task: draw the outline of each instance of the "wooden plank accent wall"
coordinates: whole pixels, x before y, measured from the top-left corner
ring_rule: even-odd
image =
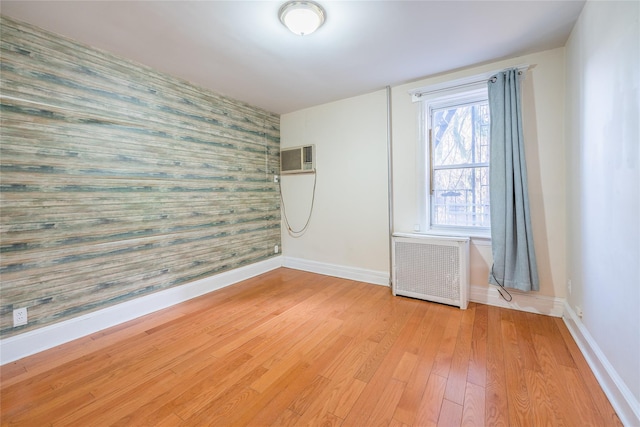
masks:
[[[189,83],[5,17],[0,17],[1,37],[0,112],[1,116],[0,175],[1,197],[0,252],[0,336],[4,338],[154,292],[273,257],[275,245],[280,245],[280,206],[278,186],[272,181],[279,168],[279,116],[209,92]],[[29,307],[29,325],[13,328],[12,310],[21,307]]]

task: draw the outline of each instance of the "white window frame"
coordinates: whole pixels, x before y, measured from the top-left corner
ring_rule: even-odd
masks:
[[[488,99],[487,86],[487,81],[490,76],[481,75],[419,89],[410,92],[414,102],[420,102],[419,134],[420,140],[417,158],[417,169],[419,173],[418,192],[418,214],[419,220],[415,231],[430,234],[453,235],[486,238],[490,238],[490,227],[462,226],[447,226],[431,225],[431,206],[432,202],[431,185],[431,165],[429,132],[431,128],[431,109],[448,106],[461,105],[483,101]]]

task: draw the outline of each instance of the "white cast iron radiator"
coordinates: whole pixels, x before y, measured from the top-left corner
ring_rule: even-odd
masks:
[[[425,300],[458,306],[462,309],[466,309],[468,304],[469,282],[469,237],[447,237],[404,234],[397,233],[393,235],[392,256],[393,261],[392,272],[392,286],[393,294],[417,298]]]

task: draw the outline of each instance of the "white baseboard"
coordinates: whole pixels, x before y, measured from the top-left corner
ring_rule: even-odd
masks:
[[[282,266],[282,257],[278,256],[270,259],[225,272],[180,286],[161,291],[74,318],[17,335],[0,341],[0,365],[8,363],[119,324],[168,307],[264,273]]]
[[[494,286],[489,286],[471,285],[469,297],[470,301],[484,304],[539,314],[549,315],[555,317],[562,317],[564,309],[565,299],[561,298],[544,296],[508,289],[513,298],[511,302],[508,302],[502,298]]]
[[[388,271],[379,271],[339,265],[325,263],[297,258],[283,257],[283,267],[295,269],[336,277],[384,286],[389,286],[390,279]]]
[[[602,351],[580,319],[572,309],[569,304],[565,302],[563,319],[568,329],[586,360],[595,376],[612,405],[620,419],[625,426],[640,426],[640,402],[635,397],[610,363]]]

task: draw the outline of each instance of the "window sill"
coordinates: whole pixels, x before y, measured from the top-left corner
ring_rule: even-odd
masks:
[[[450,237],[461,237],[468,238],[476,244],[481,245],[491,246],[491,237],[489,233],[481,232],[476,232],[468,230],[428,230],[428,231],[405,233],[394,233],[394,235],[403,236],[427,236]]]

